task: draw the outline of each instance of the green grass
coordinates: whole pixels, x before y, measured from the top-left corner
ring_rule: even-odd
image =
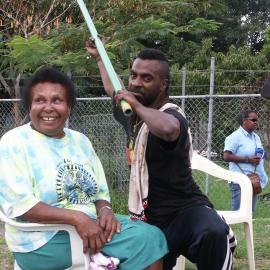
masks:
[[[0,234],[0,269],[3,270],[9,270],[13,269],[13,260],[11,255],[5,243],[4,239]]]

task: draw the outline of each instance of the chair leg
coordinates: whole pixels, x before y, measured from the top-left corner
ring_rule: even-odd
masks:
[[[244,223],[245,234],[247,249],[248,258],[249,266],[249,270],[255,270],[255,260],[254,251],[253,234],[253,227],[252,222],[253,221]]]
[[[172,269],[174,270],[185,270],[185,257],[181,255],[180,255],[177,260],[176,266]]]
[[[14,264],[14,270],[21,270],[21,269],[18,265],[15,259]]]

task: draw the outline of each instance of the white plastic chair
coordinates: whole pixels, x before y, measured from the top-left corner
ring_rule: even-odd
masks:
[[[70,237],[71,248],[72,260],[72,266],[67,269],[78,270],[88,270],[88,266],[90,261],[90,257],[89,254],[83,254],[83,243],[74,226],[65,224],[45,224],[31,223],[27,223],[17,222],[9,218],[4,214],[0,207],[0,220],[5,223],[24,231],[56,231],[63,230],[68,232]],[[22,270],[17,264],[15,260],[14,270]]]
[[[250,270],[255,270],[255,262],[254,251],[253,234],[252,211],[252,186],[250,181],[248,177],[244,174],[227,170],[218,165],[204,157],[203,157],[196,153],[193,153],[191,164],[192,169],[201,171],[218,178],[229,181],[233,180],[236,183],[240,185],[241,191],[241,195],[240,206],[239,210],[235,211],[218,211],[225,219],[228,224],[244,223],[245,236],[247,248],[249,267]],[[177,259],[177,263],[173,270],[185,270],[185,259],[182,255]]]

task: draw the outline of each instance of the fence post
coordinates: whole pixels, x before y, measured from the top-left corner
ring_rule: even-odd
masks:
[[[209,104],[208,123],[207,142],[207,158],[210,159],[211,159],[211,153],[212,135],[213,117],[213,103],[214,85],[215,66],[215,58],[211,56],[210,76],[210,80],[209,99]],[[209,192],[209,176],[207,173],[206,177],[205,188],[205,193],[208,194]]]
[[[185,96],[186,94],[186,67],[183,67],[182,70],[182,96]],[[182,98],[181,101],[181,106],[184,113],[185,111],[185,98]]]

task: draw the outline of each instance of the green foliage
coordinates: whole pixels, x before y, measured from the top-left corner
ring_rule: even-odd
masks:
[[[42,40],[38,35],[34,35],[28,39],[19,36],[15,36],[13,40],[6,44],[12,49],[10,55],[13,59],[17,65],[17,69],[21,72],[29,72],[33,71],[40,66],[47,64],[49,59],[54,57],[56,54],[53,47],[52,41],[48,40]]]
[[[219,23],[214,20],[208,20],[204,18],[200,18],[200,17],[193,20],[192,20],[186,25],[179,27],[180,32],[188,32],[195,35],[198,34],[209,32],[213,32],[217,31],[222,23]]]
[[[210,75],[210,59],[211,57],[215,57],[216,53],[212,51],[212,39],[210,38],[208,39],[204,39],[200,48],[195,51],[193,56],[187,64],[186,67],[188,72],[187,77],[187,81],[186,81],[188,85],[199,85],[203,86],[205,85],[209,85]],[[191,94],[208,94],[209,90],[209,87],[205,88],[204,87],[201,87],[195,91],[197,92]]]
[[[217,58],[219,62],[219,67],[224,69],[245,70],[243,69],[250,70],[258,70],[266,66],[266,60],[264,56],[262,55],[252,55],[250,52],[249,47],[245,46],[238,48],[232,45],[229,49],[228,53],[226,55],[222,53],[217,53]]]
[[[115,55],[119,55],[124,68],[127,68],[130,61],[137,54],[138,50],[142,49],[146,44],[150,47],[154,47],[162,41],[160,40],[165,40],[176,33],[174,24],[167,22],[162,19],[157,19],[152,16],[144,19],[140,19],[135,22],[128,24],[123,28],[117,30],[115,33],[111,42],[109,42],[107,48],[112,50]]]
[[[262,54],[253,55],[247,46],[236,48],[235,46],[231,46],[227,54],[219,53],[217,55],[217,69],[226,70],[235,70],[235,72],[229,72],[217,73],[215,78],[216,84],[225,86],[226,90],[221,87],[218,89],[218,93],[224,93],[225,91],[228,93],[227,87],[233,84],[239,84],[239,86],[244,86],[250,84],[255,84],[258,79],[262,76],[264,72],[260,72],[254,73],[250,72],[242,73],[237,72],[237,70],[266,70],[268,65],[266,57]],[[231,88],[230,93],[239,93],[239,89]]]
[[[10,52],[9,48],[8,48],[4,42],[0,42],[0,71],[4,71],[9,64],[10,60],[9,54]],[[0,41],[2,37],[1,36],[0,34]]]
[[[270,7],[266,0],[254,4],[251,0],[239,1],[222,0],[190,1],[135,0],[93,1],[87,0],[86,3],[98,32],[106,38],[105,48],[118,74],[127,74],[130,63],[139,50],[145,47],[156,47],[167,53],[172,69],[172,83],[181,83],[178,74],[185,65],[188,71],[187,84],[191,86],[196,85],[209,85],[209,69],[211,56],[216,58],[216,70],[268,69],[270,57],[270,29],[265,32],[265,45],[260,52],[261,39],[249,41],[259,33],[263,34],[269,20],[268,16]],[[22,23],[14,27],[12,31],[7,30],[1,31],[0,56],[1,60],[0,71],[6,75],[14,77],[17,72],[31,73],[37,68],[44,65],[54,65],[66,72],[81,76],[96,75],[98,71],[95,63],[86,53],[84,48],[85,44],[90,35],[79,8],[74,2],[59,0],[54,3],[54,9],[48,13],[52,3],[46,0],[39,4],[35,1],[26,7],[20,9],[21,15],[18,19]],[[262,74],[256,74],[241,76],[237,72],[229,74],[217,72],[215,76],[216,84],[227,85],[243,84],[255,82],[261,78]],[[202,87],[192,92],[195,94],[207,94],[209,87]],[[9,25],[13,23],[11,18],[0,14],[0,19]],[[8,4],[3,6],[7,13],[13,11]],[[226,88],[217,89],[217,93],[228,93]],[[19,1],[11,2],[16,7],[20,8]],[[22,27],[27,20],[29,24],[27,29]],[[262,18],[262,23],[256,22],[255,18]],[[13,37],[8,41],[4,38]],[[101,94],[100,91],[91,94]],[[46,13],[49,17],[45,20]],[[82,95],[87,93],[82,91]],[[41,23],[37,23],[40,19]],[[254,25],[253,29],[251,21]]]
[[[270,26],[266,29],[265,33],[265,37],[264,46],[262,50],[262,54],[265,55],[266,59],[267,58],[269,64],[270,58]]]

